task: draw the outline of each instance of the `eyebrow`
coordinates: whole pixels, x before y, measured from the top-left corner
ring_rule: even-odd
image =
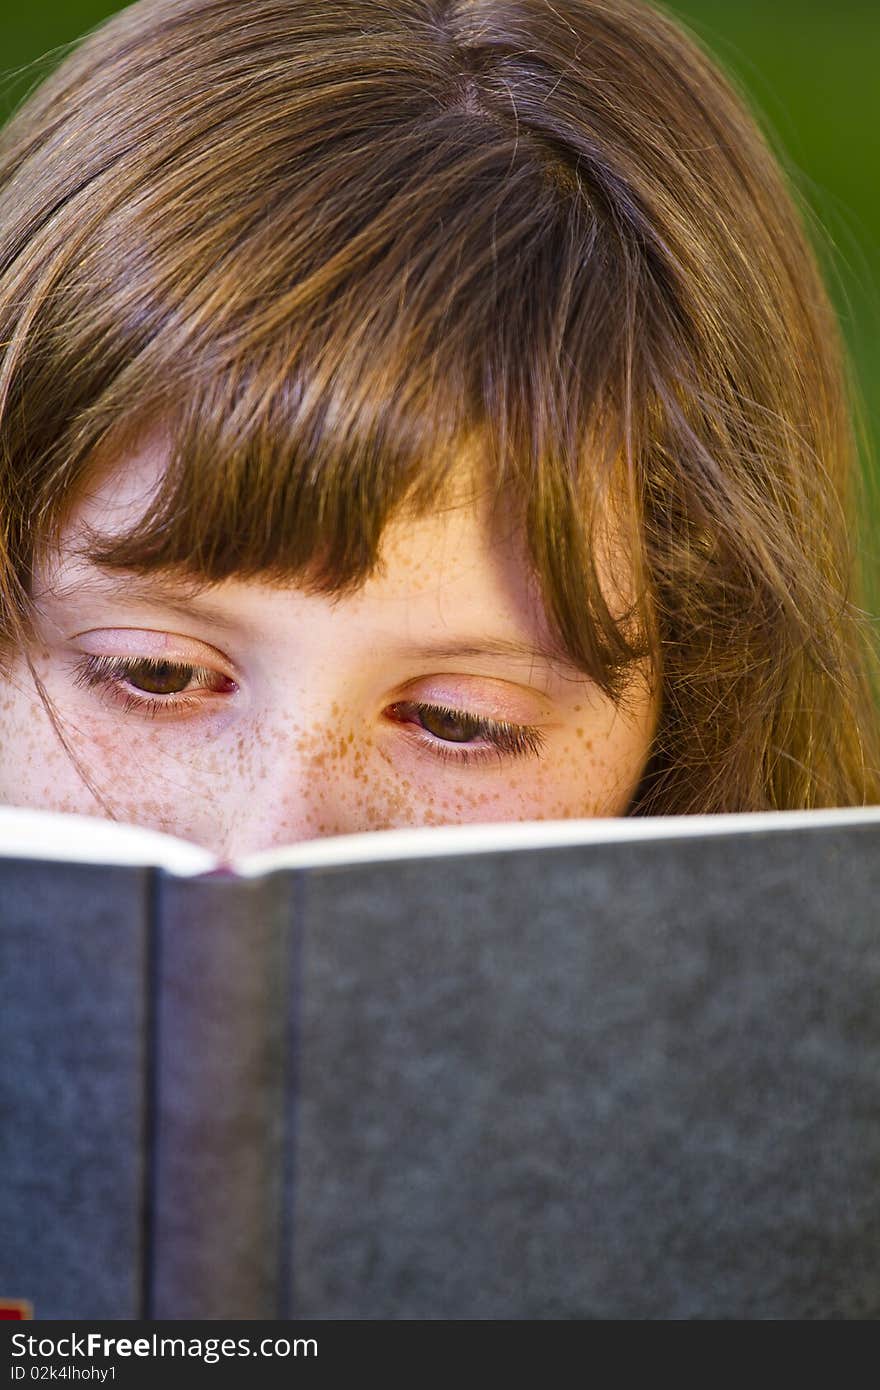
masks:
[[[187,618],[195,618],[231,632],[240,626],[221,606],[202,601],[200,588],[195,582],[191,585],[159,577],[143,577],[124,572],[117,573],[96,569],[94,575],[79,580],[61,594],[63,598],[85,594],[101,598],[116,598],[121,596],[125,601],[141,601]]]
[[[237,630],[240,626],[221,606],[203,600],[197,583],[190,586],[162,576],[134,576],[121,572],[117,574],[97,569],[94,576],[76,584],[76,593],[93,593],[101,597],[115,597],[122,591],[123,598],[148,602],[187,618],[195,618],[227,631]],[[561,667],[583,677],[585,673],[562,647],[538,639],[479,638],[464,640],[441,641],[426,644],[399,643],[387,650],[391,656],[420,660],[437,660],[469,658],[521,659]]]
[[[561,665],[584,674],[569,655],[560,649],[540,642],[495,638],[487,638],[465,643],[442,643],[413,646],[397,647],[396,654],[409,656],[419,660],[468,658],[473,657],[526,658],[532,661],[538,660],[548,664]]]

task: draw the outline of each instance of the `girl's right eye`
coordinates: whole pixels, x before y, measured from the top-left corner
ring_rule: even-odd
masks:
[[[123,712],[138,712],[154,715],[192,710],[202,704],[205,694],[232,694],[238,688],[235,682],[220,673],[189,663],[183,663],[148,657],[138,658],[89,655],[76,664],[75,684],[81,688],[102,689],[122,699]]]

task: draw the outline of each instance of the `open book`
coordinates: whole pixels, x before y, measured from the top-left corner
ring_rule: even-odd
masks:
[[[0,1297],[31,1300],[36,1318],[877,1318],[880,1306],[880,808],[752,815],[514,823],[389,831],[309,842],[221,867],[199,847],[129,826],[40,812],[0,809],[0,1114]]]

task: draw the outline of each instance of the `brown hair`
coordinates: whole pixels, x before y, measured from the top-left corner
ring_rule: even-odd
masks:
[[[388,519],[437,506],[463,448],[478,442],[483,477],[521,516],[531,562],[562,647],[609,696],[624,701],[631,667],[649,653],[663,681],[656,747],[629,814],[745,811],[880,802],[876,651],[853,543],[859,500],[851,375],[799,202],[742,98],[676,22],[634,0],[139,0],[95,31],[27,101],[0,135],[0,621],[7,644],[26,639],[29,578],[38,545],[52,543],[102,441],[155,411],[174,424],[173,458],[153,506],[128,538],[92,549],[98,563],[135,570],[174,566],[209,582],[251,575],[341,595],[372,573]],[[599,527],[613,513],[633,564],[637,598],[624,616],[611,614],[593,563]]]

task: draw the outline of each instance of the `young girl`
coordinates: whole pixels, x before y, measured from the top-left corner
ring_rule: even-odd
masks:
[[[139,0],[99,29],[31,96],[0,136],[0,748],[0,802],[112,816],[191,838],[227,857],[303,838],[414,824],[829,807],[880,802],[875,648],[856,566],[857,460],[841,338],[794,200],[758,129],[725,79],[667,16],[631,0]]]

